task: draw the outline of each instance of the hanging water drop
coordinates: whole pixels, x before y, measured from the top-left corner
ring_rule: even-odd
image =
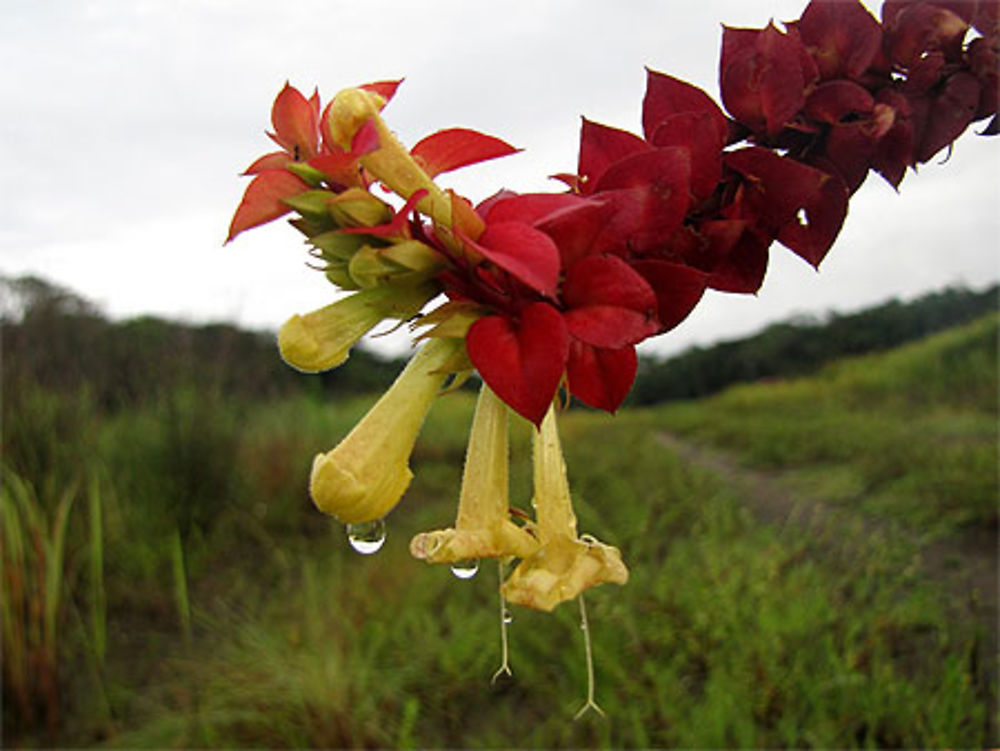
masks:
[[[510,610],[505,607],[502,612],[502,622],[506,625],[510,625],[513,621],[513,616]]]
[[[372,521],[352,524],[348,524],[346,528],[348,539],[351,546],[356,552],[366,555],[373,554],[382,548],[386,538],[385,520],[379,519]]]
[[[478,559],[473,559],[454,562],[451,566],[451,570],[454,576],[460,579],[467,580],[475,576],[478,571],[479,563]]]

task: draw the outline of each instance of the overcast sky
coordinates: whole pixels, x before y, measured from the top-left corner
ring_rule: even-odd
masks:
[[[545,176],[575,169],[580,116],[637,131],[647,66],[689,80],[718,99],[717,70],[721,24],[755,27],[800,16],[806,0],[518,0],[409,2],[402,0],[249,0],[6,0],[0,39],[3,165],[0,176],[0,275],[39,274],[94,301],[115,318],[147,313],[197,321],[230,320],[252,327],[274,329],[293,312],[304,312],[330,301],[332,288],[311,269],[299,235],[282,221],[248,232],[223,248],[222,241],[247,180],[237,176],[255,157],[273,148],[265,136],[272,99],[287,80],[308,94],[318,86],[324,102],[341,88],[374,80],[406,78],[385,116],[406,144],[442,127],[469,126],[502,137],[525,152],[458,172],[447,184],[477,201],[503,187],[523,191],[561,189]],[[955,283],[980,288],[999,280],[1000,194],[1000,140],[963,135],[946,164],[942,157],[905,178],[899,195],[874,175],[852,200],[846,226],[819,273],[776,245],[767,281],[757,297],[710,294],[682,326],[644,348],[662,352],[745,334],[793,313],[853,310],[898,296],[905,299]],[[866,3],[877,14],[881,2]]]

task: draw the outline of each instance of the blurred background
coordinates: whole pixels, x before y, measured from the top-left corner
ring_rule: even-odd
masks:
[[[584,648],[575,605],[548,615],[515,609],[509,635],[514,680],[489,681],[500,662],[500,613],[492,564],[467,581],[409,558],[411,534],[452,524],[474,393],[463,389],[437,401],[412,458],[415,479],[375,556],[354,553],[343,529],[314,509],[305,490],[312,456],[335,445],[394,378],[410,348],[403,335],[370,339],[338,370],[315,377],[292,372],[278,358],[273,333],[285,318],[329,302],[330,286],[306,265],[305,248],[281,222],[220,245],[244,184],[237,174],[265,150],[270,103],[285,81],[325,96],[362,81],[407,77],[386,115],[406,143],[446,125],[480,128],[526,151],[458,174],[450,184],[475,200],[500,189],[553,190],[545,175],[574,169],[580,116],[637,130],[646,66],[690,80],[715,96],[720,24],[755,26],[800,15],[803,2],[630,3],[612,10],[600,2],[367,3],[95,2],[43,4],[12,0],[0,33],[1,91],[15,116],[0,122],[7,153],[0,177],[0,333],[2,340],[3,735],[5,745],[48,747],[983,747],[996,744],[998,171],[996,143],[970,133],[895,191],[873,176],[855,197],[845,228],[820,273],[778,249],[760,296],[710,295],[678,330],[643,347],[639,377],[626,408],[613,417],[573,407],[561,424],[581,530],[620,547],[632,573],[629,585],[587,593],[600,703],[609,716],[572,719],[587,694]],[[530,500],[529,428],[512,425],[512,503],[526,508]]]

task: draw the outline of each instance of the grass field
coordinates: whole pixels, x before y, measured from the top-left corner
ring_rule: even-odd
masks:
[[[322,404],[306,398],[237,405],[210,391],[179,392],[145,411],[104,415],[83,394],[71,400],[25,387],[5,399],[3,504],[5,745],[143,747],[984,747],[996,744],[997,321],[996,317],[884,355],[837,363],[812,378],[736,388],[712,399],[607,416],[574,409],[560,423],[581,529],[621,548],[632,574],[625,588],[605,585],[586,595],[600,703],[608,717],[572,718],[587,694],[584,648],[577,607],[565,604],[550,615],[515,609],[509,633],[513,679],[489,682],[501,659],[496,565],[486,565],[468,582],[409,558],[410,535],[452,523],[472,401],[465,392],[442,397],[432,412],[412,461],[416,478],[403,503],[388,517],[388,541],[376,556],[359,556],[348,546],[343,529],[312,509],[304,488],[311,456],[333,444],[368,406],[365,402]],[[529,428],[518,423],[513,434],[512,502],[526,507],[530,493]]]

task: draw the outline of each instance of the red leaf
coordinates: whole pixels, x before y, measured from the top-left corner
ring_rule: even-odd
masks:
[[[231,242],[241,231],[272,221],[291,211],[290,207],[284,203],[285,199],[309,190],[310,186],[298,177],[285,170],[269,170],[256,176],[247,187],[243,197],[232,219],[226,243]]]
[[[287,83],[276,98],[272,107],[271,119],[275,132],[271,137],[297,160],[307,160],[316,154],[318,139],[318,114],[316,107],[318,98],[313,105],[296,89]]]
[[[462,238],[474,250],[533,289],[549,297],[555,297],[560,274],[560,258],[558,248],[548,235],[522,222],[514,221],[489,223],[477,243],[468,238]]]
[[[520,151],[501,140],[470,129],[454,128],[439,131],[424,138],[413,147],[411,154],[419,160],[425,172],[432,178],[439,174],[472,164],[512,154]]]
[[[647,69],[647,85],[643,103],[642,117],[643,129],[647,141],[654,143],[653,137],[657,130],[669,117],[680,114],[694,114],[704,116],[705,125],[709,131],[709,137],[714,137],[719,143],[719,150],[724,145],[728,132],[728,124],[725,116],[716,103],[701,89],[673,77]]]
[[[820,84],[809,96],[805,106],[805,114],[810,118],[829,124],[840,123],[847,115],[858,114],[866,115],[872,112],[875,100],[868,91],[859,85],[845,80],[836,80]]]
[[[567,327],[573,336],[589,344],[600,347],[617,348],[638,343],[658,330],[660,325],[656,315],[656,296],[647,281],[617,256],[590,256],[576,264],[567,272],[562,298],[568,309],[564,314]]]
[[[586,199],[577,205],[552,213],[536,224],[537,228],[543,231],[553,239],[559,249],[563,268],[567,268],[595,252],[595,243],[602,230],[607,226],[614,212],[613,203]]]
[[[754,130],[775,134],[799,111],[804,103],[807,77],[803,64],[803,47],[799,37],[781,33],[771,23],[764,30],[724,28],[720,69],[720,86],[724,105],[736,119]]]
[[[784,225],[779,232],[777,240],[809,263],[814,267],[818,267],[838,235],[847,213],[849,195],[847,186],[837,175],[828,175],[829,179],[823,182],[819,192],[807,199],[803,208],[804,222],[797,217]]]
[[[822,79],[859,78],[867,71],[880,49],[882,42],[882,29],[878,21],[856,0],[812,0],[795,26],[814,60]]]
[[[616,163],[603,174],[597,185],[598,197],[612,204],[616,210],[594,247],[597,252],[624,252],[628,250],[642,252],[663,242],[680,226],[690,205],[691,160],[688,149],[672,147],[632,155]]]
[[[291,160],[289,154],[284,151],[267,153],[256,160],[244,171],[243,175],[254,175],[259,174],[268,170],[279,169],[283,169]]]
[[[377,94],[385,99],[387,104],[393,97],[402,81],[402,79],[397,80],[373,82],[359,86],[358,88]]]
[[[968,72],[960,71],[948,77],[944,85],[934,96],[929,98],[925,119],[920,130],[920,139],[914,156],[918,162],[927,162],[939,151],[953,142],[966,128],[973,119],[978,108],[981,86],[978,80]]]
[[[721,179],[722,169],[721,152],[725,144],[725,137],[720,138],[713,125],[712,118],[704,113],[689,112],[670,116],[663,120],[653,135],[651,142],[658,147],[680,147],[688,150],[691,168],[691,194],[701,200],[708,198],[715,189]]]
[[[477,210],[483,218],[492,223],[516,221],[533,226],[555,214],[587,204],[589,200],[577,195],[566,193],[536,193],[524,194],[506,193],[492,197],[478,206]]]
[[[572,394],[589,406],[613,413],[621,404],[629,392],[634,381],[637,369],[637,357],[634,347],[630,346],[617,349],[596,348],[573,338],[570,345],[567,367],[567,380],[569,389]]]
[[[652,260],[644,260],[632,263],[633,268],[644,277],[654,292],[657,300],[657,317],[660,323],[657,333],[663,333],[675,327],[685,319],[701,299],[708,282],[708,275],[704,272],[683,264]]]
[[[745,227],[738,240],[728,253],[711,271],[708,286],[716,290],[735,293],[757,293],[765,276],[769,258],[769,248],[774,237],[749,227]]]
[[[509,406],[538,427],[551,404],[565,369],[569,348],[569,337],[562,315],[548,303],[537,302],[524,307],[517,322],[499,315],[489,316],[477,320],[470,328],[466,337],[466,346],[470,359],[487,385]]]
[[[582,120],[578,166],[578,172],[581,179],[581,192],[585,195],[592,193],[598,181],[609,167],[632,155],[652,151],[652,147],[637,135],[621,130],[590,121],[585,118]]]

